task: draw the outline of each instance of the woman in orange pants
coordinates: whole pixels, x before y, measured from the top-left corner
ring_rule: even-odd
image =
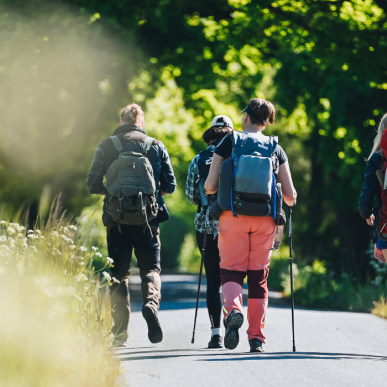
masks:
[[[219,220],[219,247],[221,258],[221,273],[224,309],[223,309],[227,327],[224,342],[226,348],[233,349],[239,344],[239,336],[238,329],[243,325],[242,300],[243,292],[242,288],[244,279],[247,274],[248,288],[248,317],[249,327],[247,331],[251,352],[264,352],[263,344],[266,340],[263,331],[268,303],[268,292],[267,283],[271,254],[276,232],[276,225],[273,217],[260,217],[241,215],[234,217],[231,211],[224,211]],[[242,127],[243,131],[253,137],[263,136],[261,132],[265,129],[267,123],[272,126],[275,118],[275,107],[269,102],[255,97],[249,103],[242,118]],[[224,160],[231,157],[233,145],[231,137],[225,137],[218,145],[215,151],[209,174],[205,184],[206,191],[211,194],[215,193],[218,189],[220,168]],[[278,171],[277,182],[281,183],[284,200],[290,206],[295,204],[297,194],[294,188],[287,157],[281,146],[277,145],[275,150],[279,165]]]

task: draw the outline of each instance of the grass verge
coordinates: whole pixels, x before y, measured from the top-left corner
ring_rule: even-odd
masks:
[[[47,225],[29,231],[19,224],[5,221],[0,221],[0,308],[1,312],[0,325],[0,385],[6,387],[23,387],[58,386],[85,387],[114,386],[119,372],[119,361],[113,357],[109,350],[111,321],[110,306],[107,296],[109,283],[113,281],[105,270],[111,263],[99,253],[97,248],[87,247],[87,235],[80,235],[76,226],[58,218],[54,212]],[[92,261],[97,258],[105,262],[101,274],[95,272]]]

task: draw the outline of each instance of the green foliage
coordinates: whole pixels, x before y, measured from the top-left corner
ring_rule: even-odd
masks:
[[[294,214],[294,244],[301,267],[311,267],[310,278],[321,275],[313,269],[315,260],[325,261],[328,273],[334,273],[330,281],[340,282],[343,272],[364,282],[375,274],[366,256],[369,232],[357,212],[357,203],[365,167],[364,158],[369,154],[377,122],[385,111],[387,87],[384,59],[387,42],[386,3],[382,0],[326,1],[292,0],[274,1],[223,0],[173,1],[144,0],[140,4],[127,0],[113,3],[102,0],[68,0],[60,3],[43,0],[2,0],[3,11],[0,21],[5,33],[1,36],[0,73],[0,155],[1,200],[16,209],[24,201],[36,206],[43,187],[50,186],[51,195],[64,191],[64,206],[77,215],[93,201],[86,198],[84,185],[85,175],[97,143],[116,128],[119,108],[134,100],[146,109],[146,131],[165,142],[178,178],[178,192],[167,200],[173,220],[162,225],[163,262],[170,267],[177,265],[180,250],[188,233],[193,233],[194,206],[187,205],[184,196],[185,176],[189,162],[196,153],[204,148],[201,136],[215,114],[229,114],[236,128],[240,128],[238,113],[252,96],[272,99],[277,109],[276,125],[266,129],[267,134],[277,134],[288,156],[299,198]]]
[[[196,239],[192,233],[189,233],[185,236],[183,244],[181,248],[179,258],[180,270],[184,272],[199,272],[201,263],[201,254],[196,242]]]

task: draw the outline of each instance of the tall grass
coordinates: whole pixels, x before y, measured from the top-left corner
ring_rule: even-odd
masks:
[[[371,313],[377,316],[387,319],[387,301],[382,295],[379,302],[374,302],[374,307]]]
[[[106,296],[109,284],[112,280],[106,270],[111,262],[100,254],[97,247],[91,248],[87,246],[87,235],[79,235],[77,226],[57,216],[56,210],[47,224],[28,231],[23,225],[2,220],[0,226],[0,385],[6,387],[66,387],[83,387],[114,386],[119,372],[119,363],[109,351],[111,322],[110,305]],[[105,265],[102,276],[96,273],[92,263],[95,258],[104,259]]]

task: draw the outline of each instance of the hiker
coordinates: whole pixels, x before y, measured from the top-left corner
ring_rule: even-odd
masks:
[[[359,208],[360,214],[371,228],[371,240],[375,243],[374,250],[374,254],[375,258],[382,262],[387,262],[387,232],[386,228],[387,218],[387,182],[386,178],[387,156],[387,113],[381,119],[376,136],[374,140],[374,145],[371,153],[367,160],[367,166],[365,174],[365,180],[363,184],[359,201]],[[376,208],[373,207],[373,203],[376,196]]]
[[[224,137],[216,147],[208,178],[205,184],[205,189],[210,195],[218,191],[218,202],[224,210],[219,221],[219,242],[221,275],[226,329],[224,344],[227,349],[234,349],[239,343],[238,329],[243,325],[243,281],[247,274],[248,292],[248,317],[249,326],[247,332],[251,352],[263,352],[265,340],[263,329],[265,324],[268,301],[267,279],[269,271],[270,260],[276,233],[276,220],[284,216],[279,198],[283,198],[288,206],[294,206],[297,196],[292,180],[287,156],[282,147],[277,144],[278,138],[262,135],[267,124],[273,125],[275,117],[275,108],[271,102],[258,98],[252,98],[242,113],[242,132],[233,131],[232,135]],[[282,218],[280,225],[284,224]]]
[[[140,272],[143,301],[142,313],[148,325],[148,338],[153,343],[161,342],[163,337],[158,318],[158,313],[161,295],[160,260],[160,240],[159,223],[170,218],[162,198],[176,190],[176,181],[167,150],[163,143],[146,135],[144,128],[144,114],[140,106],[134,103],[122,109],[118,128],[114,131],[113,136],[102,140],[97,147],[87,180],[87,186],[90,194],[104,195],[103,222],[107,229],[108,256],[113,259],[114,265],[111,269],[112,276],[119,281],[111,286],[110,290],[113,324],[112,333],[116,336],[112,346],[126,345],[130,312],[129,290],[128,288],[133,247]],[[105,175],[106,186],[102,183]]]
[[[202,178],[205,181],[208,175],[215,148],[217,144],[225,135],[230,134],[233,128],[233,124],[230,118],[224,115],[219,115],[214,118],[209,129],[205,131],[202,137],[204,141],[207,145],[207,149],[201,152],[193,158],[189,167],[186,184],[186,194],[187,198],[190,203],[199,206],[195,218],[196,238],[199,250],[202,252],[204,233],[208,234],[205,242],[204,265],[206,274],[207,284],[206,302],[211,325],[211,338],[208,344],[208,348],[223,348],[223,341],[221,335],[221,328],[222,298],[220,272],[220,260],[217,231],[218,221],[210,217],[207,225],[206,222],[206,209],[200,199],[201,196],[199,191],[203,185],[198,184]],[[216,200],[216,195],[209,200],[213,201]]]

